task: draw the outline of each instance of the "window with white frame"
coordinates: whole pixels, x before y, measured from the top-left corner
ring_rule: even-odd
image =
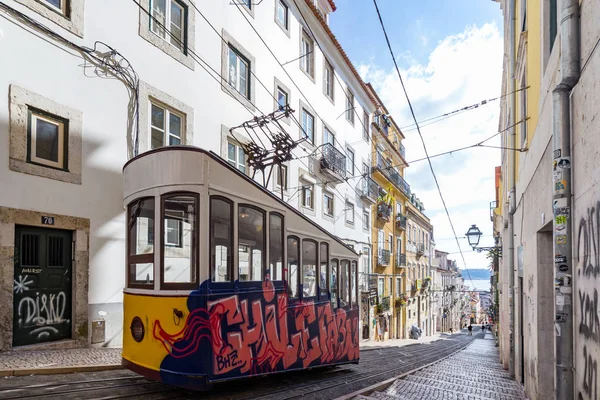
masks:
[[[276,20],[281,26],[283,29],[288,30],[289,28],[288,21],[289,9],[286,3],[282,0],[276,0]]]
[[[233,141],[228,141],[227,146],[228,146],[227,151],[227,161],[233,166],[245,174],[247,170],[246,163],[246,156],[244,151],[242,147],[237,144],[232,142]]]
[[[350,224],[354,224],[354,204],[350,203],[351,202],[346,202],[345,211],[345,218],[346,222]]]
[[[323,210],[324,214],[328,216],[333,217],[334,209],[334,198],[332,194],[325,192],[323,194]]]
[[[53,10],[58,12],[66,16],[68,11],[68,0],[42,0],[41,2],[46,5]]]
[[[314,207],[314,186],[310,184],[303,184],[302,191],[302,195],[301,202],[302,206],[309,209],[313,209]]]
[[[324,72],[324,94],[332,100],[334,99],[334,70],[332,65],[325,59]]]
[[[396,213],[398,214],[402,214],[402,204],[400,202],[396,202]]]
[[[30,162],[60,169],[67,169],[68,150],[67,146],[68,140],[68,121],[59,117],[44,113],[30,108],[28,111],[29,117],[29,123],[28,127],[29,131],[28,140],[28,156]]]
[[[229,45],[228,50],[228,84],[243,96],[248,99],[250,99],[250,62],[237,51]]]
[[[368,230],[370,227],[370,214],[367,210],[363,210],[363,221],[362,219],[363,224],[363,228],[364,230]]]
[[[314,133],[315,123],[313,115],[303,108],[302,110],[301,121],[304,136],[309,140],[311,144],[314,144]]]
[[[402,291],[401,278],[396,278],[396,295],[398,295],[403,292]]]
[[[172,145],[180,145],[182,142],[183,132],[185,125],[185,119],[183,115],[174,110],[155,102],[150,101],[150,114],[151,148],[154,149],[165,146]]]
[[[383,296],[384,294],[384,288],[385,282],[383,277],[379,277],[378,280],[378,296]]]
[[[285,189],[286,191],[288,187],[288,179],[287,175],[288,173],[288,169],[286,165],[280,165],[277,169],[277,173],[275,178],[276,186],[276,187]]]
[[[182,247],[182,220],[169,218],[165,218],[165,245],[173,247]]]
[[[314,42],[304,30],[302,30],[301,48],[300,61],[300,65],[301,69],[311,77],[314,77]]]
[[[354,152],[352,149],[348,148],[346,149],[347,157],[347,171],[352,177],[354,174]]]
[[[185,39],[186,9],[183,4],[175,0],[150,0],[151,10],[150,27],[151,31],[172,45],[181,50],[186,49]]]
[[[277,89],[277,101],[279,110],[283,110],[285,107],[289,102],[288,94],[285,90],[278,86]]]
[[[333,146],[335,145],[335,135],[325,126],[323,130],[323,144],[329,144]]]
[[[346,118],[350,123],[354,124],[354,95],[348,88],[348,92],[346,98]]]
[[[366,109],[363,112],[363,139],[367,141],[369,140],[369,133],[370,133],[369,129],[370,119],[369,114]]]

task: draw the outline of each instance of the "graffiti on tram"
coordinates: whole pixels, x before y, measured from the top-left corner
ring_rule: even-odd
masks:
[[[271,281],[264,281],[260,290],[253,292],[208,299],[205,305],[196,307],[193,303],[200,303],[198,292],[192,293],[188,300],[189,311],[181,330],[176,333],[168,333],[163,329],[159,320],[154,321],[153,336],[162,343],[168,354],[162,362],[161,370],[184,370],[191,372],[208,371],[201,356],[212,354],[212,375],[218,378],[223,377],[246,376],[339,362],[353,361],[359,359],[358,328],[358,309],[348,310],[333,308],[330,302],[311,302],[289,301],[285,290],[276,291]]]

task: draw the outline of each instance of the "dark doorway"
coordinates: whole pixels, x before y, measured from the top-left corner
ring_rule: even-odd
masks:
[[[72,264],[72,232],[68,231],[22,226],[17,226],[15,233],[13,324],[13,346],[20,346],[60,340],[71,338],[71,310],[72,288],[71,284]]]

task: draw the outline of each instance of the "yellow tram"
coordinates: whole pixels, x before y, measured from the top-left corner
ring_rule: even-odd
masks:
[[[322,366],[359,362],[357,253],[345,244],[213,153],[189,146],[159,148],[136,156],[124,166],[124,204],[127,210],[127,285],[124,291],[124,313],[123,366],[147,377],[171,385],[198,390],[208,390],[213,382]]]

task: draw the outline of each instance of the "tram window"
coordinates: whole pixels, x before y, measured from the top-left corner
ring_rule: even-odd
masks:
[[[330,300],[333,308],[338,308],[338,284],[337,280],[338,276],[338,260],[332,259],[330,265],[330,293],[331,295]]]
[[[343,307],[348,306],[350,301],[349,296],[349,281],[348,277],[349,269],[349,260],[342,260],[340,264],[340,306]]]
[[[282,280],[283,244],[283,217],[278,214],[271,213],[269,216],[269,270],[271,280]]]
[[[353,308],[357,307],[358,297],[357,299],[356,286],[356,281],[357,263],[356,261],[352,261],[351,265],[350,278],[350,285],[351,307]]]
[[[197,253],[198,247],[197,243],[198,209],[198,195],[191,193],[174,193],[163,195],[162,200],[162,218],[163,222],[162,239],[163,247],[162,251],[161,284],[162,288],[196,288],[198,281],[197,264],[198,257]]]
[[[210,274],[212,282],[228,282],[232,280],[232,260],[233,238],[232,223],[233,225],[233,203],[227,199],[217,196],[212,196],[210,206],[210,244],[211,258],[210,263],[211,269]]]
[[[154,245],[153,228],[154,222],[155,202],[154,198],[142,198],[130,203],[128,207],[128,281],[129,287],[135,287],[152,288],[154,281]]]
[[[311,240],[303,240],[303,256],[302,260],[303,284],[303,297],[311,297],[316,296],[317,290],[317,243]]]
[[[239,207],[238,232],[238,238],[239,246],[238,250],[239,276],[240,281],[263,281],[263,267],[265,264],[265,215],[263,211],[249,206],[241,205]]]
[[[293,236],[289,236],[287,240],[287,269],[288,291],[288,295],[290,298],[294,298],[298,297],[298,289],[299,285],[298,276],[298,268],[300,256],[299,252],[300,250],[299,239]]]
[[[320,296],[323,297],[327,296],[327,274],[329,262],[329,257],[328,244],[324,242],[320,244],[320,255],[319,284]]]

